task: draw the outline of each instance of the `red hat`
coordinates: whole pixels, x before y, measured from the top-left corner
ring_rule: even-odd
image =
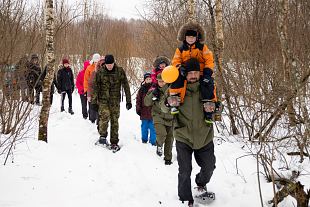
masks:
[[[65,58],[62,60],[62,63],[63,65],[67,63],[68,64],[69,64],[69,60]]]

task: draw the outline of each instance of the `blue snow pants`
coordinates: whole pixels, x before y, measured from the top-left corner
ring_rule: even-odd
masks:
[[[143,143],[147,143],[149,139],[149,141],[152,145],[156,145],[156,134],[153,122],[153,120],[141,120],[141,129],[142,141]]]

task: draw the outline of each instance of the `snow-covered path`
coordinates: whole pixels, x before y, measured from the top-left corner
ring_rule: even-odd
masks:
[[[75,113],[72,117],[69,113],[60,113],[59,95],[55,94],[50,117],[48,144],[31,139],[24,143],[17,146],[14,156],[14,163],[10,162],[5,166],[0,166],[0,207],[41,207],[45,206],[76,207],[93,206],[126,207],[163,206],[167,207],[188,206],[178,201],[177,190],[177,180],[178,168],[175,147],[173,153],[173,164],[165,167],[163,159],[156,155],[155,148],[149,144],[142,144],[140,140],[140,121],[134,110],[126,111],[124,102],[121,104],[120,131],[120,144],[122,148],[117,154],[93,144],[99,137],[95,125],[82,118],[78,94],[74,94],[73,99]],[[256,161],[249,156],[238,160],[239,174],[236,174],[235,159],[243,155],[244,153],[238,143],[226,142],[219,138],[215,140],[216,146],[217,167],[210,183],[207,188],[216,193],[216,201],[212,203],[212,207],[260,207],[257,181],[256,166]],[[271,186],[263,181],[263,193],[271,195]],[[194,188],[194,178],[199,169],[194,163],[192,177],[192,185]]]

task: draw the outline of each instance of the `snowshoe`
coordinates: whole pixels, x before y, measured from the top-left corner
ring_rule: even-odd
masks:
[[[114,153],[120,150],[120,146],[116,144],[112,144],[111,147],[112,152]]]
[[[157,146],[156,153],[157,155],[161,157],[163,153],[163,150],[161,146]]]
[[[110,150],[111,148],[111,147],[106,138],[104,137],[100,137],[99,140],[94,144],[96,145],[104,147]]]
[[[195,200],[199,203],[204,204],[204,205],[212,203],[215,199],[215,193],[206,191],[206,192],[200,194],[195,196]]]

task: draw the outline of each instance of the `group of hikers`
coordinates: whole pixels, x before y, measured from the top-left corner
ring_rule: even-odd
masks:
[[[159,56],[155,58],[151,73],[145,73],[136,97],[136,112],[141,118],[141,141],[156,146],[156,154],[160,157],[164,155],[164,165],[172,165],[172,148],[175,139],[176,146],[178,167],[178,196],[182,202],[187,201],[190,207],[194,205],[191,183],[192,161],[192,153],[201,170],[196,175],[195,181],[196,185],[195,189],[200,192],[198,200],[215,199],[207,190],[206,185],[210,180],[215,168],[215,160],[213,139],[214,135],[213,122],[213,117],[217,107],[216,89],[213,77],[214,62],[212,53],[204,42],[206,38],[205,30],[197,23],[190,21],[180,28],[177,38],[182,44],[177,48],[171,61],[165,56]],[[130,110],[132,106],[130,88],[125,71],[122,67],[117,64],[112,54],[101,55],[95,52],[90,61],[85,61],[83,69],[78,73],[75,84],[72,70],[68,59],[63,59],[54,78],[51,90],[51,104],[55,86],[61,97],[61,111],[65,111],[64,101],[67,94],[69,102],[68,112],[73,114],[72,105],[72,94],[76,85],[81,101],[83,118],[97,124],[99,136],[98,144],[107,145],[114,151],[119,151],[119,125],[121,93],[123,87],[126,97],[126,109]],[[39,104],[40,93],[42,89],[42,83],[46,74],[46,66],[42,72],[38,63],[39,59],[37,55],[32,55],[29,62],[25,57],[21,59],[17,67],[27,67],[27,74],[23,76],[27,84],[26,90],[22,93],[22,98],[33,103]],[[172,66],[178,69],[178,76],[174,82],[165,82],[164,73],[167,66]],[[108,141],[108,127],[110,121],[110,138]]]

